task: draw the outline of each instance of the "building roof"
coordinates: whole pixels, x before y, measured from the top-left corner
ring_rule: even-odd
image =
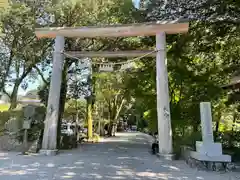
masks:
[[[230,81],[229,83],[222,86],[224,88],[230,87],[235,85],[240,84],[240,75],[236,76],[234,76]]]

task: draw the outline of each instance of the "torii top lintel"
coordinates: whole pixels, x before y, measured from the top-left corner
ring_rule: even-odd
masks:
[[[187,32],[189,27],[189,24],[187,20],[181,19],[182,20],[168,21],[160,21],[153,23],[144,23],[125,25],[116,25],[100,26],[94,27],[96,26],[84,27],[57,27],[41,28],[37,28],[35,32],[37,37],[40,38],[55,38],[56,36],[73,37],[89,38],[100,37],[119,37],[142,36],[150,36],[155,35],[160,32],[164,32],[168,34],[174,34]]]

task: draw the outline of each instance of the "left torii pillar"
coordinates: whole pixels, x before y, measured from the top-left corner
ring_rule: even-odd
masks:
[[[53,65],[51,79],[49,93],[47,109],[46,115],[44,123],[45,123],[43,139],[42,144],[42,148],[40,151],[41,154],[48,155],[56,155],[58,151],[57,148],[57,132],[59,113],[59,107],[60,93],[62,77],[62,72],[64,60],[64,56],[62,52],[63,52],[65,44],[65,38],[61,36],[57,36],[55,40],[55,45],[53,55]]]

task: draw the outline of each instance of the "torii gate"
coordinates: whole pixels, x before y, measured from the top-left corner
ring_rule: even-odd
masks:
[[[157,108],[159,143],[159,155],[167,159],[172,159],[172,133],[169,100],[168,76],[166,60],[166,34],[171,34],[184,33],[188,31],[189,23],[185,20],[178,20],[174,21],[164,21],[153,23],[122,25],[118,25],[99,27],[68,27],[46,28],[42,28],[36,29],[36,36],[39,38],[55,38],[55,46],[53,54],[53,66],[50,86],[45,124],[41,153],[47,155],[55,155],[57,152],[57,129],[59,110],[59,104],[62,75],[62,71],[64,59],[64,54],[62,53],[64,50],[65,41],[64,37],[92,38],[97,37],[119,37],[142,36],[156,36],[156,72]],[[123,52],[97,52],[93,53],[79,52],[75,52],[75,55],[79,57],[114,57],[112,56],[119,57],[136,57],[146,52],[133,51],[129,52]]]

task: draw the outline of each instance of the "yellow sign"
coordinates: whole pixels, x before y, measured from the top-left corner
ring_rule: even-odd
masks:
[[[0,8],[5,8],[9,6],[9,0],[0,0]]]

